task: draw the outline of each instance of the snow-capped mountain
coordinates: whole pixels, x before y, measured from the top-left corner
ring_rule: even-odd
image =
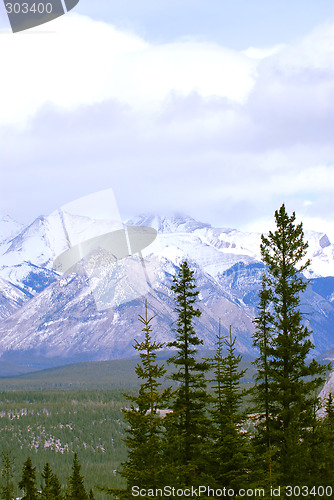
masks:
[[[261,261],[260,252],[260,233],[244,233],[235,229],[223,228],[214,228],[209,225],[195,220],[190,217],[141,216],[135,219],[127,221],[127,225],[136,225],[152,227],[158,231],[159,237],[155,243],[151,245],[146,252],[165,257],[176,263],[185,257],[189,257],[198,262],[203,269],[211,275],[215,277],[238,262],[248,263]],[[67,215],[66,226],[71,230],[64,232],[61,218],[57,213],[51,217],[39,217],[31,224],[22,230],[11,239],[4,239],[4,243],[0,244],[0,276],[19,285],[22,281],[22,268],[16,280],[15,275],[15,266],[21,266],[23,262],[30,263],[42,268],[52,270],[52,264],[55,258],[69,247],[98,234],[103,234],[113,229],[113,222],[102,220],[96,220],[85,217]],[[326,234],[313,231],[305,231],[305,238],[309,244],[309,250],[308,257],[312,260],[307,277],[334,276],[334,245],[329,240]],[[15,225],[16,233],[19,226]]]
[[[185,258],[194,271],[200,294],[200,307],[202,314],[198,321],[198,328],[206,347],[213,347],[220,317],[225,331],[232,325],[239,351],[251,353],[253,324],[263,266],[260,260],[260,234],[246,233],[234,229],[216,228],[188,217],[142,216],[127,222],[127,226],[150,226],[158,231],[158,238],[143,251],[145,273],[139,277],[134,270],[135,263],[129,257],[110,267],[101,266],[94,275],[79,272],[69,275],[59,276],[52,268],[53,260],[73,244],[113,230],[112,222],[67,215],[66,226],[69,230],[64,231],[64,215],[55,213],[52,218],[40,217],[12,237],[0,238],[0,289],[2,322],[0,320],[0,353],[2,359],[25,362],[35,360],[42,364],[44,359],[55,358],[55,362],[92,359],[110,359],[133,354],[132,346],[134,338],[140,338],[141,333],[137,315],[143,313],[144,301],[148,300],[150,311],[157,315],[154,334],[162,341],[172,340],[173,296],[170,287],[179,265]],[[311,285],[304,297],[303,306],[308,315],[306,320],[312,328],[316,354],[333,347],[334,307],[334,248],[325,233],[306,232],[312,264],[308,277],[312,278]],[[109,307],[98,307],[99,301],[107,305],[112,297]],[[126,296],[138,297],[129,301]],[[90,257],[96,263],[96,254]]]
[[[17,222],[8,215],[2,215],[4,216],[0,216],[0,244],[4,243],[12,239],[22,231],[24,227],[23,225]]]
[[[150,251],[162,253],[166,257],[177,258],[177,256],[193,256],[196,261],[200,260],[206,271],[215,276],[231,267],[237,262],[249,263],[261,261],[260,247],[261,233],[244,232],[229,228],[215,228],[208,224],[198,222],[190,217],[177,217],[141,216],[128,222],[131,225],[140,225],[153,227],[159,232],[160,251],[158,245],[150,247]],[[307,278],[316,277],[334,276],[334,244],[329,241],[328,237],[325,233],[305,230],[305,239],[309,245],[308,256],[311,260],[311,265],[307,272]]]
[[[0,278],[0,320],[10,316],[26,302],[32,297],[32,295],[22,290],[16,286],[11,283]]]

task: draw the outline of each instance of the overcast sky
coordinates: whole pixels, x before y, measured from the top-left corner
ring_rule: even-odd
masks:
[[[38,28],[15,34],[11,33],[2,2],[0,6],[0,162],[1,174],[0,211],[28,224],[41,213],[47,215],[65,203],[106,188],[113,188],[123,219],[142,213],[185,213],[205,222],[247,230],[265,231],[276,209],[284,202],[290,212],[294,209],[306,227],[326,231],[334,241],[334,43],[334,9],[332,0],[260,0],[81,0],[72,12]]]

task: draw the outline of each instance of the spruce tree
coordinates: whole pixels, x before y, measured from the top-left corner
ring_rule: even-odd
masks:
[[[323,448],[321,456],[322,462],[321,460],[322,466],[318,477],[319,484],[327,484],[332,486],[334,493],[334,401],[333,394],[329,393],[325,403],[325,414],[324,418],[321,423],[322,427],[322,431],[323,437],[322,441],[323,445]]]
[[[69,496],[69,500],[88,500],[88,496],[84,484],[84,479],[81,473],[81,466],[79,462],[77,453],[74,453],[73,463],[72,468],[72,474],[69,479],[70,487]]]
[[[88,498],[90,499],[88,500],[95,500],[95,497],[92,489],[90,489]]]
[[[1,475],[0,490],[1,500],[12,500],[14,496],[14,484],[13,480],[14,472],[14,459],[13,459],[10,451],[2,451],[1,460]]]
[[[323,382],[322,375],[326,368],[313,361],[307,365],[306,359],[313,346],[309,338],[311,333],[302,321],[303,317],[300,308],[300,294],[307,288],[307,282],[302,274],[311,263],[305,259],[308,244],[304,242],[303,223],[295,224],[295,212],[289,217],[283,204],[275,213],[276,231],[261,237],[261,257],[267,268],[266,289],[270,290],[270,301],[272,305],[272,318],[270,319],[272,334],[266,347],[260,342],[255,340],[260,350],[259,364],[262,371],[257,381],[257,396],[264,398],[264,384],[267,384],[268,392],[267,396],[270,403],[270,441],[276,452],[278,470],[281,484],[293,484],[299,480],[302,466],[302,443],[306,430],[312,422],[315,389]],[[266,356],[266,369],[263,362]],[[266,434],[265,441],[269,437],[266,429]],[[261,323],[261,316],[256,319]]]
[[[18,485],[21,490],[25,493],[21,500],[38,500],[38,491],[36,485],[36,467],[33,467],[32,462],[29,456],[25,462],[24,461],[22,472],[22,477]]]
[[[325,414],[321,419],[318,413],[321,405],[315,406],[313,426],[305,436],[303,444],[303,462],[304,484],[308,484],[311,489],[314,486],[332,486],[334,492],[334,420],[333,420],[334,406],[332,406],[331,395],[331,393],[325,403]]]
[[[41,474],[44,481],[44,484],[41,485],[41,498],[44,500],[53,500],[52,489],[52,477],[53,475],[49,463],[46,463]]]
[[[325,418],[324,420],[327,427],[328,427],[331,432],[334,432],[334,398],[332,393],[330,392],[327,397],[326,401],[325,402]]]
[[[168,347],[176,348],[176,354],[169,359],[168,363],[173,363],[177,370],[170,376],[178,385],[172,407],[173,413],[166,418],[166,423],[168,434],[169,447],[166,451],[166,456],[173,466],[175,471],[179,470],[178,479],[181,484],[194,484],[195,480],[200,481],[199,473],[204,461],[203,452],[208,435],[209,421],[206,412],[209,399],[206,389],[206,380],[205,375],[209,368],[208,362],[196,360],[197,347],[203,344],[203,340],[198,337],[194,328],[194,319],[199,317],[202,313],[196,307],[199,292],[196,288],[194,272],[190,270],[186,261],[181,264],[178,275],[173,278],[173,284],[171,288],[175,295],[175,311],[178,315],[175,341],[168,343]],[[174,473],[174,482],[177,478],[177,473]]]
[[[213,424],[212,441],[210,447],[210,464],[211,472],[217,487],[237,490],[246,486],[247,456],[247,442],[243,432],[241,432],[241,425],[243,418],[240,409],[246,391],[240,389],[240,380],[247,370],[239,370],[239,365],[242,358],[241,355],[236,355],[235,348],[236,337],[232,338],[231,326],[228,339],[222,336],[219,321],[219,332],[217,337],[215,357],[208,359],[214,372],[213,387],[214,394],[213,403],[213,408],[211,412]],[[227,347],[227,355],[223,356],[223,347]]]
[[[164,365],[160,366],[156,361],[157,351],[164,347],[164,343],[152,341],[151,335],[152,327],[151,323],[155,316],[148,318],[147,302],[145,308],[145,317],[139,316],[139,320],[142,324],[145,337],[142,342],[135,341],[134,348],[140,352],[141,363],[137,365],[135,370],[138,378],[144,381],[141,385],[138,397],[126,396],[132,403],[131,409],[124,410],[125,418],[130,425],[129,436],[125,441],[128,448],[128,461],[123,464],[124,470],[120,473],[127,478],[128,488],[134,485],[155,488],[163,483],[162,472],[163,468],[161,450],[161,439],[163,427],[163,419],[158,410],[166,409],[169,401],[171,392],[170,388],[161,391],[161,380],[166,372]]]
[[[253,461],[252,472],[253,480],[257,481],[265,486],[273,484],[274,480],[272,467],[273,455],[271,440],[271,422],[273,414],[271,404],[271,398],[274,396],[270,388],[269,364],[271,343],[273,334],[273,325],[274,318],[271,312],[272,297],[272,293],[266,273],[264,273],[260,290],[259,295],[258,316],[254,320],[256,327],[253,337],[253,346],[259,349],[259,356],[253,363],[257,368],[257,373],[255,377],[256,386],[253,392],[253,401],[255,404],[256,416],[256,434],[253,440],[253,453],[254,457]]]
[[[156,488],[164,485],[165,469],[162,454],[162,436],[164,428],[164,419],[159,411],[168,408],[171,392],[171,388],[161,389],[161,380],[166,372],[164,365],[159,365],[157,361],[157,352],[164,347],[164,343],[153,341],[151,336],[152,328],[152,322],[155,316],[148,318],[148,310],[146,301],[145,306],[145,316],[139,316],[139,321],[143,326],[142,330],[145,336],[142,342],[135,340],[134,348],[140,353],[140,363],[134,368],[138,378],[143,381],[141,385],[137,396],[124,395],[131,403],[131,407],[122,410],[126,421],[129,425],[127,436],[124,440],[128,451],[128,460],[122,464],[121,475],[127,479],[127,490],[119,490],[111,488],[102,490],[121,498],[132,498],[131,490],[134,485],[143,488]]]
[[[51,479],[51,488],[52,500],[63,500],[63,496],[60,482],[56,473],[53,473]]]

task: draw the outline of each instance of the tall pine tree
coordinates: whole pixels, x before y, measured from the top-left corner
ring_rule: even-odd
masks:
[[[63,500],[63,496],[60,482],[56,473],[53,473],[51,479],[51,491],[52,497],[50,497],[54,500]]]
[[[44,479],[44,484],[41,485],[41,498],[44,500],[53,500],[52,487],[52,478],[53,474],[50,466],[49,463],[46,463],[43,469],[42,475],[43,481]]]
[[[171,394],[171,388],[161,389],[161,380],[166,372],[164,365],[159,365],[157,361],[157,352],[164,347],[164,343],[153,341],[151,336],[152,328],[152,322],[155,316],[148,318],[148,310],[146,301],[145,306],[145,316],[139,316],[139,320],[143,326],[144,338],[142,342],[135,340],[134,348],[140,353],[141,362],[135,367],[136,376],[143,381],[140,387],[138,396],[124,395],[131,403],[131,407],[123,410],[125,419],[129,425],[125,442],[128,452],[128,460],[122,464],[121,475],[127,479],[127,490],[119,490],[111,488],[102,490],[108,493],[116,495],[120,498],[132,498],[131,487],[136,486],[143,488],[156,488],[164,485],[165,473],[165,467],[162,454],[162,435],[164,428],[164,419],[159,410],[167,409]]]
[[[265,290],[270,290],[269,297],[272,307],[272,316],[265,327],[272,329],[272,335],[268,338],[269,344],[264,345],[263,338],[254,340],[260,350],[260,357],[257,362],[262,370],[258,378],[256,388],[258,399],[263,398],[263,406],[270,404],[270,415],[269,419],[271,444],[276,451],[278,471],[281,484],[292,484],[299,481],[302,462],[302,446],[304,434],[312,422],[315,390],[323,380],[321,376],[326,369],[313,360],[309,365],[305,360],[313,346],[309,338],[311,332],[303,325],[300,307],[300,294],[307,288],[307,282],[302,274],[311,263],[305,259],[308,244],[304,242],[302,223],[295,225],[295,212],[289,217],[283,204],[275,213],[276,231],[262,236],[261,251],[262,259],[267,267],[267,275],[265,287],[262,291],[262,298]],[[257,319],[260,331],[264,332],[260,314]],[[264,426],[264,440],[268,440],[268,428]]]
[[[322,486],[332,486],[334,492],[334,403],[330,392],[325,402],[325,415],[321,418],[317,414],[321,404],[315,408],[315,412],[313,426],[305,437],[303,458],[304,462],[305,479],[305,483],[309,485]]]
[[[198,337],[194,328],[194,319],[199,317],[202,313],[196,307],[199,292],[196,288],[194,272],[190,270],[186,261],[181,264],[178,275],[173,278],[173,284],[171,288],[175,295],[175,311],[178,315],[175,341],[169,343],[168,347],[176,348],[176,354],[169,359],[168,363],[173,363],[177,371],[172,374],[171,378],[176,382],[178,386],[172,406],[173,413],[166,418],[168,440],[170,445],[166,452],[167,456],[174,468],[174,482],[178,478],[180,484],[194,484],[194,481],[200,481],[199,475],[204,459],[203,454],[208,434],[209,421],[207,415],[207,408],[209,399],[206,388],[206,379],[205,375],[209,368],[208,362],[196,360],[197,347],[203,344],[203,340]]]
[[[89,492],[89,497],[88,495],[89,500],[95,500],[95,497],[92,489],[90,489]]]
[[[25,462],[24,461],[22,472],[22,477],[18,485],[21,490],[25,493],[21,500],[38,500],[38,491],[36,485],[36,467],[32,466],[32,461],[29,456]]]
[[[245,435],[241,430],[241,425],[243,418],[240,410],[243,398],[246,392],[241,390],[240,381],[247,370],[238,370],[242,355],[236,355],[235,348],[236,337],[232,338],[231,326],[228,339],[222,336],[219,321],[219,332],[217,337],[215,357],[208,359],[214,372],[213,387],[214,392],[213,405],[211,412],[213,424],[212,441],[209,452],[211,473],[218,488],[225,487],[230,490],[234,489],[236,491],[240,488],[245,487],[247,480],[247,443]],[[223,347],[227,348],[227,355],[223,356]]]
[[[272,465],[273,459],[273,452],[271,440],[271,428],[273,413],[271,405],[271,398],[274,396],[270,388],[269,362],[273,331],[272,325],[274,320],[271,310],[273,296],[269,286],[270,282],[267,277],[266,273],[264,273],[261,288],[259,294],[258,316],[253,320],[256,327],[253,337],[253,346],[259,349],[259,356],[253,363],[257,368],[257,373],[255,377],[256,384],[253,393],[253,402],[255,403],[256,417],[256,433],[252,442],[253,446],[253,462],[252,471],[253,481],[266,486],[274,483],[273,469]]]
[[[161,440],[163,428],[163,418],[159,411],[167,408],[171,393],[170,388],[161,391],[161,380],[166,372],[164,365],[160,366],[156,361],[157,351],[163,348],[165,344],[152,341],[151,335],[152,329],[151,323],[155,316],[148,318],[147,302],[145,308],[145,317],[139,316],[139,320],[142,324],[145,337],[142,342],[135,341],[135,349],[140,352],[141,363],[137,365],[135,370],[138,378],[143,380],[137,397],[126,396],[132,403],[131,409],[124,410],[125,418],[130,425],[129,436],[125,441],[128,448],[128,461],[123,464],[124,469],[122,475],[126,477],[129,489],[133,485],[149,488],[155,488],[162,485],[164,480],[161,448],[162,448]]]
[[[68,497],[69,497],[69,500],[88,500],[88,496],[84,484],[84,479],[81,473],[81,466],[79,462],[77,453],[74,453],[72,468],[72,473],[69,479],[70,489]]]
[[[14,460],[12,456],[10,451],[3,451],[1,455],[1,474],[0,491],[1,499],[6,500],[12,500],[14,496],[14,484],[13,480],[14,472]]]

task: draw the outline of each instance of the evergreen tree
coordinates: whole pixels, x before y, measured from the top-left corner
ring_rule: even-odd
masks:
[[[52,500],[63,500],[61,485],[59,481],[58,477],[56,473],[53,473],[51,479],[51,491],[52,497],[51,495]]]
[[[66,479],[66,484],[64,488],[64,495],[63,495],[65,500],[70,500],[71,494],[71,489],[70,478],[68,475]]]
[[[334,432],[334,400],[333,395],[330,391],[326,400],[325,405],[325,423],[328,427],[331,432]]]
[[[88,498],[90,499],[88,500],[95,500],[95,497],[92,489],[90,489]]]
[[[1,458],[1,473],[0,494],[2,500],[12,500],[14,496],[14,485],[13,481],[14,471],[14,459],[13,459],[10,451],[3,451]]]
[[[272,468],[273,452],[271,441],[271,421],[273,413],[271,405],[271,399],[273,395],[270,389],[269,367],[270,351],[273,333],[273,325],[274,318],[270,310],[273,298],[271,289],[269,288],[270,282],[267,277],[266,273],[264,273],[261,288],[259,294],[258,316],[254,320],[256,328],[253,338],[253,346],[258,348],[260,352],[259,356],[253,363],[257,368],[257,373],[255,377],[256,386],[253,392],[253,401],[255,402],[257,415],[257,432],[253,440],[254,459],[252,469],[252,475],[255,481],[264,486],[273,484],[274,480]]]
[[[88,500],[88,496],[84,484],[84,479],[80,472],[81,470],[81,466],[78,459],[77,453],[74,453],[73,463],[72,468],[72,474],[69,479],[70,487],[69,500]]]
[[[145,317],[139,316],[139,320],[143,326],[142,330],[145,336],[142,342],[135,341],[134,347],[140,354],[141,361],[135,368],[137,377],[143,381],[140,387],[138,396],[125,395],[131,403],[131,408],[122,410],[129,425],[127,431],[128,437],[124,440],[128,450],[128,460],[122,464],[123,468],[120,473],[127,480],[127,491],[112,489],[104,489],[105,492],[116,495],[121,498],[132,498],[131,491],[132,486],[138,486],[142,488],[155,488],[164,485],[164,466],[162,454],[162,435],[164,427],[164,418],[160,415],[160,411],[167,408],[171,395],[171,388],[162,390],[160,381],[166,372],[164,365],[159,366],[156,360],[158,351],[164,347],[163,343],[152,341],[151,335],[152,329],[152,322],[155,316],[148,318],[148,310],[146,301],[145,306]]]
[[[208,434],[209,421],[206,414],[209,399],[206,389],[205,373],[209,370],[208,362],[196,360],[197,347],[203,344],[203,340],[198,337],[194,329],[194,319],[199,317],[202,313],[195,306],[199,293],[196,289],[194,277],[194,272],[190,270],[186,261],[181,264],[178,275],[173,278],[172,290],[175,294],[175,311],[178,315],[175,341],[168,343],[168,347],[177,348],[177,353],[169,359],[167,363],[173,363],[177,370],[171,377],[178,385],[175,397],[172,406],[173,413],[166,418],[167,434],[170,446],[166,451],[166,456],[174,467],[174,471],[179,471],[179,478],[180,484],[194,484],[195,480],[200,481],[199,473],[205,461],[203,453]],[[174,482],[178,476],[174,474]]]
[[[137,365],[135,370],[138,378],[143,380],[137,397],[126,396],[132,403],[131,410],[124,410],[125,418],[130,425],[129,436],[125,441],[128,448],[128,461],[123,464],[124,470],[121,474],[126,477],[128,486],[137,485],[154,488],[162,484],[163,479],[161,476],[162,472],[161,439],[163,424],[163,420],[158,411],[166,408],[172,391],[168,389],[160,391],[161,384],[160,379],[166,374],[165,366],[159,366],[156,361],[157,351],[163,348],[165,344],[152,341],[151,335],[152,327],[151,323],[155,316],[148,318],[147,302],[145,312],[145,317],[139,316],[139,320],[142,324],[145,338],[142,342],[135,341],[134,348],[140,352],[141,363]]]
[[[52,489],[52,477],[53,475],[49,463],[46,463],[43,470],[42,475],[43,481],[44,479],[44,484],[41,485],[41,498],[44,500],[53,500]]]
[[[322,466],[319,472],[318,479],[318,484],[327,484],[332,486],[334,492],[334,401],[333,394],[329,393],[325,406],[325,416],[322,422],[321,422],[323,430],[323,437],[322,441],[323,445],[323,450],[321,456],[321,462]]]
[[[220,321],[219,323],[219,332],[217,336],[217,349],[214,357],[209,359],[215,376],[212,381],[214,390],[213,407],[211,411],[212,419],[214,425],[213,429],[212,442],[210,446],[210,465],[217,487],[238,490],[246,485],[247,455],[246,439],[240,428],[243,419],[240,409],[245,392],[240,389],[240,380],[247,370],[239,370],[239,364],[242,358],[235,353],[235,345],[236,337],[232,338],[231,327],[228,338],[224,338],[221,334]],[[223,356],[223,346],[227,347],[227,356]]]
[[[35,472],[37,467],[33,467],[32,462],[29,456],[23,465],[22,477],[19,483],[19,488],[25,493],[21,500],[38,500],[38,491],[36,485],[36,476]]]
[[[334,490],[334,422],[333,420],[334,406],[332,406],[332,397],[330,393],[325,405],[325,414],[323,418],[319,417],[318,412],[320,405],[315,407],[313,424],[311,429],[306,433],[303,444],[303,461],[304,483],[312,486],[332,486]]]
[[[277,463],[281,484],[293,484],[300,479],[301,463],[301,451],[304,435],[312,420],[315,390],[323,380],[321,376],[326,369],[313,360],[310,364],[306,364],[306,358],[313,346],[309,338],[311,332],[302,323],[302,314],[300,310],[300,294],[307,288],[307,282],[301,274],[311,263],[305,259],[308,244],[304,242],[302,223],[295,225],[295,212],[289,217],[283,204],[279,210],[275,212],[276,232],[269,232],[267,237],[262,235],[261,251],[262,259],[267,267],[266,289],[270,290],[269,298],[272,305],[272,315],[270,319],[272,334],[265,348],[263,342],[255,340],[260,350],[260,357],[257,362],[262,370],[257,382],[262,381],[256,388],[258,399],[264,396],[263,389],[267,387],[267,402],[270,406],[270,436],[271,444],[277,452]],[[264,440],[269,440],[266,427]],[[256,320],[261,324],[261,314]]]

